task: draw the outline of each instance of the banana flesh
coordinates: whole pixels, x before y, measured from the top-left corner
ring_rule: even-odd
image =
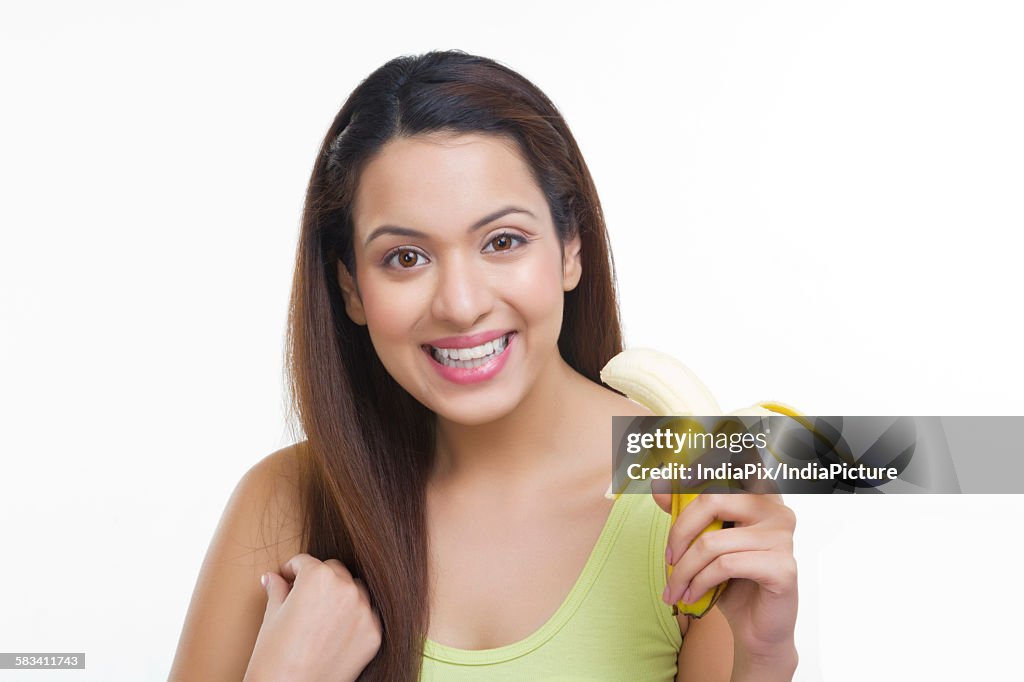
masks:
[[[635,348],[622,351],[610,360],[599,373],[602,381],[649,409],[657,415],[720,415],[721,410],[713,395],[688,367],[669,355],[647,348]]]
[[[721,409],[713,395],[688,367],[672,356],[649,348],[634,348],[624,350],[612,358],[599,373],[602,382],[660,416],[703,416],[722,415]],[[700,618],[711,609],[727,585],[727,580],[711,589],[692,603],[676,602],[674,611]],[[769,416],[775,414],[803,416],[792,407],[775,401],[762,401],[752,406],[731,412],[730,416]],[[696,498],[697,494],[680,492],[680,481],[672,480],[671,523],[675,522],[679,514]],[[679,430],[683,427],[702,429],[700,423],[694,420],[685,420],[679,424],[673,424],[673,430]],[[723,528],[723,521],[716,520],[707,526],[701,534]],[[618,498],[609,487],[606,497]],[[674,567],[668,564],[668,576]]]

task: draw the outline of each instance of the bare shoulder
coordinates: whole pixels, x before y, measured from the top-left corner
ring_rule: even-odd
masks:
[[[298,552],[301,538],[300,477],[299,459],[304,443],[300,443],[285,447],[263,458],[247,471],[233,494],[252,498],[246,501],[262,506],[251,509],[256,526],[257,536],[254,543],[254,551],[261,552],[264,560],[270,562],[276,569]]]
[[[241,478],[228,499],[200,569],[169,677],[170,681],[199,679],[242,680],[264,616],[267,598],[258,578],[267,570],[279,572],[282,564],[300,551],[301,517],[299,502],[299,460],[301,443],[271,453],[252,466]]]
[[[301,535],[301,516],[299,504],[299,457],[302,444],[294,444],[271,453],[254,464],[242,477],[229,498],[214,540],[219,540],[223,530],[229,536],[224,539],[236,546],[236,554],[208,555],[203,565],[215,561],[251,568],[256,579],[267,569],[276,570],[299,551]]]

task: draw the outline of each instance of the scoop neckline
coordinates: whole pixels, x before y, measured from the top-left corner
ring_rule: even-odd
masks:
[[[442,644],[426,637],[424,643],[424,655],[434,660],[465,665],[482,665],[504,662],[531,652],[553,637],[570,619],[589,592],[606,560],[624,519],[627,500],[634,497],[635,493],[623,493],[615,500],[599,535],[579,575],[570,590],[554,613],[536,630],[522,639],[499,647],[484,649],[464,649]]]

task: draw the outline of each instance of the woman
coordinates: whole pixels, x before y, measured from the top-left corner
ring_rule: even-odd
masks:
[[[170,677],[176,679],[316,680],[611,679],[645,680],[789,679],[795,666],[796,579],[792,551],[793,514],[774,497],[751,495],[706,496],[690,505],[670,531],[667,495],[623,495],[614,504],[604,497],[611,473],[611,416],[651,414],[599,382],[599,369],[622,348],[612,265],[598,196],[582,156],[560,113],[534,85],[499,63],[455,50],[394,59],[363,80],[344,104],[325,138],[308,187],[293,289],[288,338],[290,389],[305,440],[263,459],[246,474],[231,497],[200,574]],[[734,579],[717,608],[698,622],[672,616],[672,603],[699,595],[725,578]],[[685,551],[697,533],[715,517],[735,521],[737,527],[706,534]],[[671,582],[665,582],[666,560],[675,564]]]

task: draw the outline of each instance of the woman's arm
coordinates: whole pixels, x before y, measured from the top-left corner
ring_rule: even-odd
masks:
[[[676,682],[689,682],[743,680],[790,680],[796,668],[797,656],[795,648],[790,652],[781,654],[779,659],[770,661],[754,659],[746,652],[736,650],[730,626],[716,606],[701,619],[686,623],[688,617],[683,615],[678,616],[684,635],[683,643],[679,654]]]
[[[267,570],[279,572],[283,562],[299,552],[299,529],[295,487],[295,445],[266,456],[244,475],[232,493],[209,547],[198,577],[169,676],[169,682],[196,680],[243,680],[265,613],[267,597],[259,578]]]
[[[679,652],[676,682],[729,681],[733,667],[733,640],[731,630],[727,621],[715,606],[701,619],[690,619],[685,614],[677,616],[683,636],[683,641]]]

